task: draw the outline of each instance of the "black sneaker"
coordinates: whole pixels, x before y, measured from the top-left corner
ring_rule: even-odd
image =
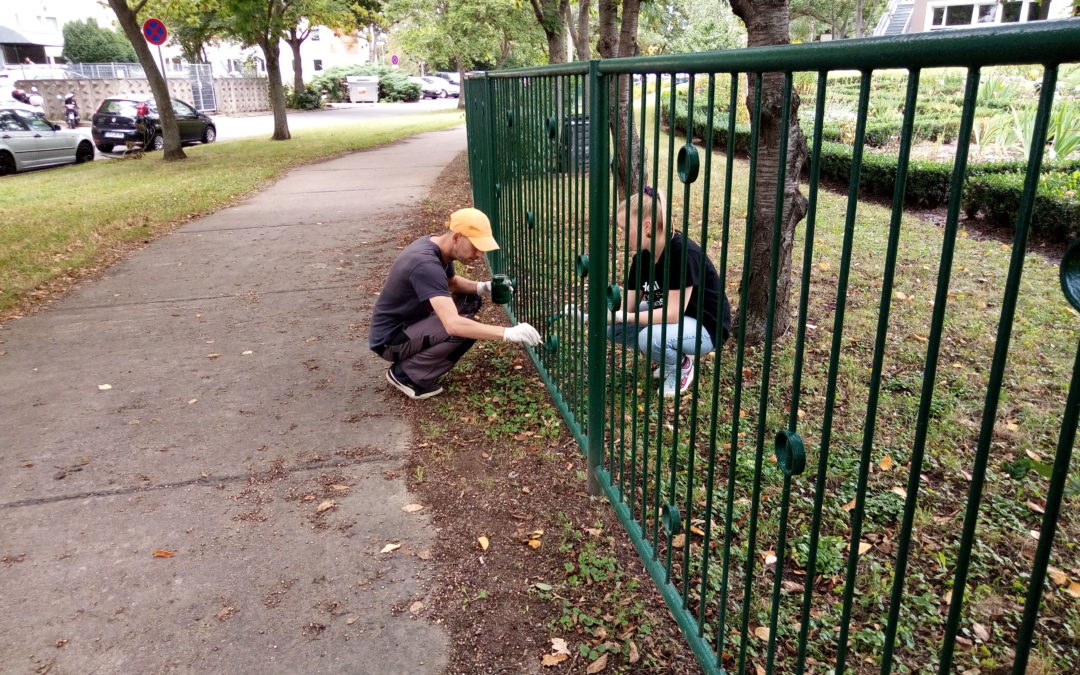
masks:
[[[416,384],[404,373],[399,364],[395,363],[386,370],[386,378],[389,383],[401,391],[407,396],[413,399],[420,400],[430,398],[440,394],[445,390],[441,386],[436,385],[428,388],[423,388]]]

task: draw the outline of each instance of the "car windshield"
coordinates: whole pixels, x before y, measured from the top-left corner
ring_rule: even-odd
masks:
[[[110,99],[103,102],[98,112],[103,114],[107,114],[131,117],[136,116],[136,102],[129,100]],[[149,104],[150,110],[154,110],[154,106]]]

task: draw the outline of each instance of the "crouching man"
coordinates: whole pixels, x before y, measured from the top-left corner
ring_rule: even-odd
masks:
[[[485,253],[499,248],[486,215],[474,207],[454,211],[447,224],[448,231],[435,235],[426,235],[414,241],[403,250],[392,266],[374,308],[369,333],[369,347],[390,364],[386,372],[386,380],[410,398],[426,399],[444,392],[437,379],[452,368],[477,339],[500,340],[536,346],[541,339],[536,329],[526,323],[507,328],[482,323],[473,318],[482,305],[481,295],[491,296],[491,281],[472,281],[454,272],[455,260],[467,264],[478,259]]]

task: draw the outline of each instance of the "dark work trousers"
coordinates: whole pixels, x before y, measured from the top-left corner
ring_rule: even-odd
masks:
[[[426,388],[434,385],[436,379],[450,370],[475,342],[474,339],[451,336],[445,330],[439,317],[434,313],[407,327],[393,336],[381,354],[382,358],[393,363],[398,363],[408,377],[417,385]],[[482,300],[477,294],[452,294],[459,315],[472,319],[482,306]]]

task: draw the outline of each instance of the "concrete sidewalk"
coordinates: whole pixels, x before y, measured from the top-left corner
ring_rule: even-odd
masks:
[[[366,322],[380,279],[400,243],[394,233],[449,161],[466,147],[463,128],[413,137],[385,147],[301,168],[246,202],[185,226],[110,269],[108,279],[85,285],[50,309],[0,329],[0,530],[0,671],[5,673],[256,672],[440,673],[449,639],[439,626],[426,620],[423,604],[433,580],[424,558],[435,535],[425,511],[410,514],[401,463],[409,441],[409,422],[387,409],[381,363],[367,351]],[[379,553],[389,543],[402,544],[393,552]]]

